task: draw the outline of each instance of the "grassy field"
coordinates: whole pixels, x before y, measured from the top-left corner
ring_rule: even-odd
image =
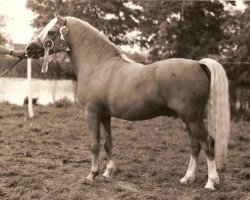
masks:
[[[114,143],[114,157],[116,164],[116,171],[112,179],[106,179],[99,175],[94,183],[84,180],[90,169],[90,139],[82,110],[75,105],[60,104],[44,107],[38,106],[34,107],[36,117],[29,119],[26,107],[19,107],[5,103],[0,105],[0,159],[0,199],[33,199],[56,200],[61,199],[84,200],[88,199],[109,200],[117,200],[124,199],[129,200],[140,199],[161,200],[187,199],[226,200],[249,199],[250,155],[250,135],[250,123],[240,122],[232,124],[232,133],[229,146],[229,162],[219,173],[221,182],[215,191],[209,191],[204,188],[207,178],[207,169],[205,157],[203,151],[198,162],[197,175],[195,182],[189,185],[182,185],[179,181],[185,174],[190,156],[190,147],[188,135],[184,124],[179,120],[163,117],[156,118],[152,120],[139,122],[131,122],[113,119],[112,124]],[[100,173],[104,172],[106,164],[104,151],[102,147],[100,159]]]

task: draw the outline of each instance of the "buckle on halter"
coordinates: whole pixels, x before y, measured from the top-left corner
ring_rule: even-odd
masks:
[[[48,39],[44,41],[43,45],[44,49],[49,49],[49,50],[53,49],[54,45],[54,42],[50,39]]]
[[[62,26],[59,31],[62,36],[66,36],[68,33],[68,28],[66,26]]]

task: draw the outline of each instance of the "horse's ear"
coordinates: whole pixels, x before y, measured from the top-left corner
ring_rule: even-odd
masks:
[[[57,19],[60,24],[65,25],[66,25],[66,19],[58,14],[59,13],[55,12],[54,15]]]

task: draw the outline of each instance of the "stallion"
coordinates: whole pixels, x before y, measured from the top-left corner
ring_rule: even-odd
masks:
[[[28,57],[35,59],[44,56],[46,61],[48,55],[64,51],[68,53],[78,82],[77,95],[79,103],[84,110],[91,137],[92,164],[90,173],[86,179],[93,181],[99,173],[100,129],[102,124],[105,142],[104,147],[107,158],[107,167],[103,175],[110,178],[115,169],[115,165],[112,156],[111,117],[128,120],[145,120],[160,116],[175,116],[179,118],[186,124],[191,142],[192,152],[189,165],[186,174],[180,181],[185,184],[194,181],[198,156],[202,148],[205,152],[207,157],[208,173],[208,180],[204,188],[214,189],[214,184],[220,183],[216,167],[220,167],[227,158],[227,149],[230,131],[230,120],[228,86],[228,80],[224,69],[216,60],[206,58],[199,61],[177,58],[173,58],[145,65],[131,61],[124,55],[118,47],[107,39],[102,33],[85,21],[72,17],[63,17],[55,12],[55,18],[49,22],[39,35],[34,38],[26,47]],[[203,118],[206,111],[208,124],[206,129]],[[47,71],[46,63],[42,70]]]

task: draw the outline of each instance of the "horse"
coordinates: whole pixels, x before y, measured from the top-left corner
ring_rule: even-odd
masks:
[[[230,119],[228,91],[228,80],[223,66],[211,58],[205,58],[199,61],[181,58],[172,58],[145,65],[129,60],[116,45],[110,41],[99,31],[88,23],[74,17],[60,15],[55,12],[55,16],[35,38],[29,42],[25,50],[29,58],[36,58],[64,51],[68,54],[78,81],[77,96],[78,102],[84,111],[91,138],[91,150],[92,160],[90,173],[86,178],[93,182],[99,173],[100,127],[103,127],[104,141],[104,147],[107,159],[107,165],[103,177],[110,178],[115,170],[115,165],[112,153],[111,117],[133,121],[146,120],[160,116],[174,116],[180,118],[186,125],[191,142],[192,152],[186,175],[179,181],[184,184],[194,182],[198,156],[201,149],[205,151],[208,168],[208,180],[204,188],[215,190],[214,185],[219,183],[219,178],[217,170],[227,159],[227,149],[230,132]],[[207,110],[207,129],[204,120],[204,114]]]

